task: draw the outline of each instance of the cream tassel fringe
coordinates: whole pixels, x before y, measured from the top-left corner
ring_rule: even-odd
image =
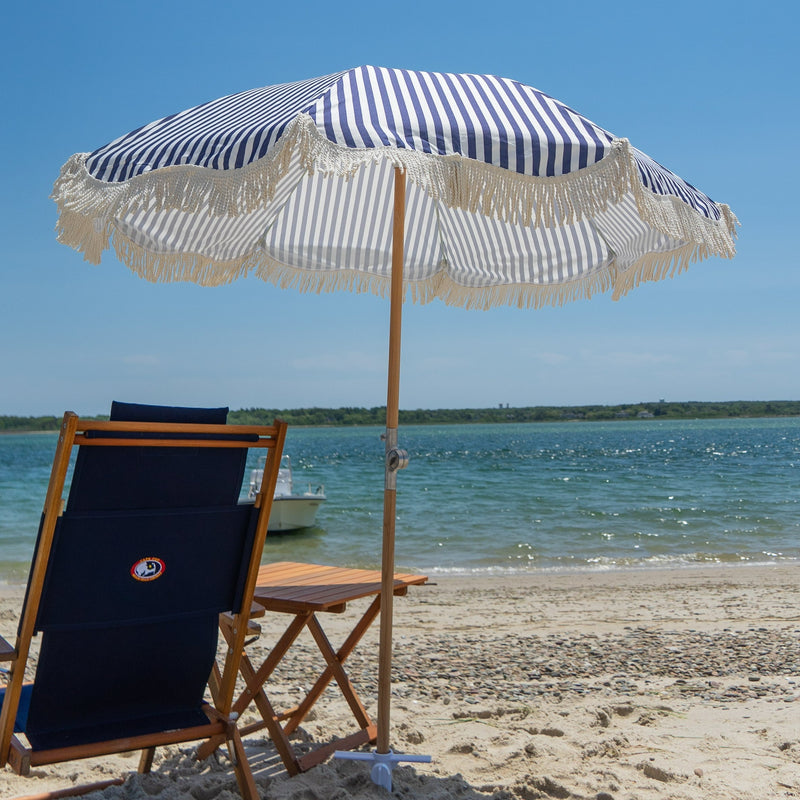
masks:
[[[119,258],[135,272],[150,281],[191,281],[211,286],[226,283],[250,273],[278,285],[316,292],[344,289],[384,294],[389,279],[365,274],[299,270],[276,262],[261,250],[231,262],[214,262],[197,254],[152,253],[134,243],[116,228],[113,220],[136,212],[175,209],[187,212],[203,210],[214,215],[234,216],[268,203],[296,153],[306,172],[349,179],[360,167],[385,159],[404,170],[408,178],[444,204],[516,223],[551,226],[571,222],[600,213],[631,191],[640,215],[650,226],[683,244],[675,251],[646,255],[623,273],[612,262],[603,271],[560,286],[512,285],[483,288],[461,287],[445,272],[408,287],[412,299],[423,304],[437,297],[446,303],[478,308],[506,305],[525,307],[556,305],[612,288],[616,299],[644,280],[656,280],[683,270],[693,261],[714,255],[732,258],[738,220],[726,205],[717,205],[720,220],[707,219],[676,198],[655,195],[641,184],[631,146],[624,138],[613,141],[610,153],[595,165],[565,176],[531,178],[455,155],[444,157],[391,148],[350,149],[337,146],[322,136],[309,116],[301,114],[287,129],[273,152],[241,169],[222,172],[183,164],[143,174],[117,185],[92,178],[85,169],[86,154],[76,154],[64,166],[51,194],[58,206],[58,240],[84,253],[85,260],[98,264],[103,251],[112,244]]]

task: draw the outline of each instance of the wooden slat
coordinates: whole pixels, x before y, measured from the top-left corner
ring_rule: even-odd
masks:
[[[265,578],[281,583],[291,580],[316,580],[322,575],[330,582],[348,582],[355,578],[360,582],[381,582],[381,573],[377,570],[371,570],[292,562],[278,562],[261,566],[258,579]],[[401,581],[409,585],[427,582],[427,576],[402,573],[395,573],[395,581]]]
[[[203,739],[216,735],[224,735],[227,731],[227,724],[223,722],[216,722],[205,725],[165,732],[125,738],[41,751],[30,751],[30,763],[32,767],[72,760],[118,753]]]
[[[261,439],[252,441],[242,440],[234,440],[230,441],[198,439],[143,439],[89,438],[79,433],[75,438],[76,442],[83,446],[112,447],[180,447],[187,448],[191,447],[202,448],[271,448],[275,446],[272,440]]]
[[[227,437],[244,435],[249,436],[255,435],[273,437],[277,435],[278,425],[244,425],[222,424],[190,423],[141,422],[121,421],[99,421],[80,419],[76,430],[80,432],[94,431],[109,432],[141,432],[187,434],[198,433],[215,435],[220,433]]]
[[[276,613],[296,614],[310,611],[338,614],[344,613],[347,608],[346,602],[342,602],[324,607],[317,607],[304,603],[299,603],[288,600],[272,599],[265,602],[264,606],[265,610]]]
[[[278,433],[278,426],[229,425],[225,424],[218,425],[190,423],[168,423],[112,421],[96,421],[78,420],[78,431],[74,441],[83,446],[118,447],[122,446],[153,447],[249,448],[274,449],[277,443]],[[203,439],[175,438],[115,438],[86,436],[91,432],[118,433],[144,433],[182,435],[203,434]],[[217,440],[204,438],[209,435],[224,435],[224,439]],[[240,441],[230,437],[252,437]]]
[[[374,742],[377,737],[377,727],[373,724],[367,728],[321,746],[297,760],[300,771],[305,771],[322,762],[336,750],[351,750],[368,743]]]
[[[262,603],[267,610],[288,610],[296,613],[303,610],[309,610],[325,612],[331,612],[340,610],[343,604],[361,598],[380,594],[380,587],[357,585],[344,587],[316,587],[313,591],[301,592],[291,592],[283,591],[277,592],[256,590],[255,599]],[[394,590],[393,594],[400,595],[407,593],[407,585],[398,585]]]

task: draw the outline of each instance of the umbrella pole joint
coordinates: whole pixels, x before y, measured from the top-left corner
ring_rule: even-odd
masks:
[[[409,463],[409,456],[407,451],[397,447],[398,439],[398,433],[397,428],[391,428],[387,427],[383,436],[385,443],[385,489],[391,491],[396,491],[397,475],[398,471],[406,468]]]

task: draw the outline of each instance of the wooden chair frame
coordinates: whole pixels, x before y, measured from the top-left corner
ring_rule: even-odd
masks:
[[[149,772],[156,746],[217,737],[229,743],[239,788],[245,800],[257,800],[258,793],[231,710],[250,611],[286,434],[286,424],[278,420],[271,426],[112,422],[82,420],[71,411],[63,417],[45,501],[39,543],[29,579],[27,598],[15,645],[11,645],[0,637],[0,660],[10,661],[10,676],[0,714],[0,766],[8,764],[16,773],[25,774],[34,766],[139,749],[143,751],[138,771]],[[240,608],[232,610],[231,638],[222,670],[218,672],[213,695],[214,705],[205,708],[209,721],[207,725],[94,743],[37,751],[30,748],[14,731],[15,721],[58,517],[62,514],[64,488],[72,450],[76,446],[191,447],[266,448],[267,455],[262,484],[254,502],[258,516]],[[145,438],[92,438],[91,432],[136,433]],[[248,436],[251,440],[191,438],[192,434],[235,436]],[[146,438],[148,433],[161,438]]]

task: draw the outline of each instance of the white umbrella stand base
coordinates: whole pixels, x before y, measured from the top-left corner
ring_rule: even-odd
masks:
[[[430,763],[432,759],[430,755],[419,755],[395,753],[389,749],[389,753],[380,753],[373,751],[369,753],[345,751],[335,751],[334,757],[353,760],[369,761],[373,762],[370,775],[374,783],[390,792],[392,788],[392,771],[400,761],[411,762]]]

